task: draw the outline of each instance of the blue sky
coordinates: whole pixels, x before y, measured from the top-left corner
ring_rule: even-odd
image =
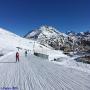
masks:
[[[65,32],[71,30],[76,32],[87,31],[85,30],[90,30],[90,0],[0,0],[0,27],[2,27],[7,29],[17,34],[22,36],[23,35],[27,33],[27,32],[39,27],[39,26],[44,25],[49,25],[55,27],[62,32]]]

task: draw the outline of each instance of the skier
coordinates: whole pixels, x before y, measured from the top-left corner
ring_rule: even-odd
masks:
[[[16,63],[18,61],[19,63],[19,54],[20,53],[16,52]]]
[[[25,51],[25,58],[27,55],[27,51]]]

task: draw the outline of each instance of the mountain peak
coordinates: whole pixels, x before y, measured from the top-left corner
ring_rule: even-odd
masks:
[[[55,28],[51,26],[45,25],[42,26],[38,29],[33,30],[33,31],[28,33],[28,34],[25,35],[26,38],[29,38],[36,39],[42,35],[48,37],[50,37],[60,35],[64,35],[64,34],[60,32]]]
[[[51,46],[48,44],[52,44],[53,42],[53,44],[59,41],[61,42],[58,44],[63,43],[65,37],[66,39],[67,35],[58,31],[57,29],[51,26],[45,25],[42,26],[38,29],[33,30],[32,32],[27,34],[25,38],[31,39],[35,39],[36,40],[41,44],[45,46],[49,46],[47,45]]]
[[[40,27],[40,30],[46,30],[53,31],[57,31],[56,28],[52,27],[53,26],[44,25]]]

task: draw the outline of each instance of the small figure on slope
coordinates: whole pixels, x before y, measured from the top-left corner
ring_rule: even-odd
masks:
[[[16,63],[18,61],[19,63],[19,54],[20,53],[16,52]]]
[[[25,51],[25,57],[27,57],[27,51]]]

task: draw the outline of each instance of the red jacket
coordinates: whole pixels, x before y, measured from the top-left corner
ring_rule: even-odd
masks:
[[[17,51],[16,56],[17,57],[19,57],[19,53]]]

